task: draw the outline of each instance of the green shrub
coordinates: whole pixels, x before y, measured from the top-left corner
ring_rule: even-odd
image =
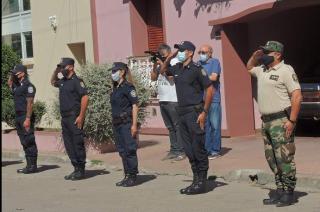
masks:
[[[85,121],[84,130],[88,138],[96,142],[101,143],[106,142],[113,141],[112,121],[111,116],[110,94],[112,93],[113,83],[111,77],[111,71],[109,71],[110,65],[104,65],[88,64],[83,66],[79,72],[79,76],[83,79],[85,83],[89,93],[89,103]],[[134,76],[134,82],[137,92],[139,99],[139,109],[138,120],[142,124],[147,114],[146,113],[145,108],[149,100],[150,92],[145,88],[141,82],[141,76]]]
[[[12,70],[15,65],[21,63],[21,61],[19,57],[13,50],[10,46],[4,45],[2,45],[2,49],[1,51],[2,57],[1,70],[2,78],[1,82],[2,96],[2,101],[6,99],[12,99],[11,91],[7,85],[7,82],[10,70]]]
[[[41,119],[43,116],[47,111],[46,105],[45,102],[41,101],[36,101],[33,106],[33,111],[35,118],[35,126],[38,126],[40,123]]]
[[[15,115],[14,102],[12,98],[8,98],[3,100],[2,101],[2,121],[6,122],[8,126],[15,128]]]
[[[2,121],[6,122],[9,126],[15,128],[15,114],[14,103],[13,99],[6,99],[2,101]],[[35,118],[35,126],[37,126],[40,122],[42,117],[46,112],[46,106],[44,102],[40,101],[36,101],[33,106],[33,111]]]

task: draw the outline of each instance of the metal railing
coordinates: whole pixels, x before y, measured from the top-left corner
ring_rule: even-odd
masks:
[[[156,98],[157,96],[157,81],[151,81],[151,72],[153,67],[153,63],[150,61],[150,57],[148,56],[138,56],[134,57],[128,57],[128,66],[130,69],[133,75],[139,77],[147,89],[150,89],[151,93],[151,97]]]

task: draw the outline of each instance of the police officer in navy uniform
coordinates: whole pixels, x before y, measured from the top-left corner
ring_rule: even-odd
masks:
[[[17,133],[19,137],[24,150],[27,164],[25,168],[19,169],[16,171],[19,173],[28,174],[37,172],[37,159],[38,151],[37,146],[35,141],[34,130],[34,123],[35,119],[34,115],[32,111],[34,99],[36,91],[35,86],[29,81],[26,67],[18,63],[11,72],[11,76],[9,77],[8,84],[12,91],[13,92],[15,109],[16,121],[16,125]]]
[[[86,111],[88,103],[88,95],[87,90],[82,79],[81,79],[75,74],[74,65],[74,60],[71,58],[62,58],[61,62],[58,64],[56,69],[53,74],[51,79],[51,83],[54,87],[58,87],[59,89],[60,111],[62,119],[61,121],[62,129],[62,134],[66,151],[74,167],[74,171],[70,174],[64,177],[67,180],[79,180],[84,178],[85,174],[86,150],[85,152],[84,138],[83,125]],[[63,76],[63,78],[59,80],[58,75],[59,71]]]
[[[137,129],[138,103],[138,99],[134,85],[132,84],[131,75],[128,68],[126,64],[121,62],[115,62],[111,68],[112,74],[112,79],[114,84],[113,91],[111,94],[110,100],[112,109],[113,130],[115,138],[116,147],[122,160],[125,178],[121,181],[116,183],[116,186],[121,186],[126,187],[135,186],[138,172],[137,144],[136,139]]]
[[[197,194],[206,192],[207,171],[209,167],[207,153],[205,147],[205,134],[204,127],[205,121],[211,102],[214,91],[212,84],[209,79],[205,70],[199,65],[193,62],[193,57],[195,49],[196,49],[193,43],[189,41],[185,41],[173,46],[179,50],[173,55],[169,56],[161,68],[160,72],[162,73],[166,72],[168,76],[172,75],[175,81],[178,101],[178,105],[177,110],[179,117],[180,124],[179,125],[183,146],[190,163],[193,174],[193,181],[191,185],[180,190],[180,193],[189,195],[192,194]],[[179,61],[177,64],[169,68],[170,60],[176,56]]]

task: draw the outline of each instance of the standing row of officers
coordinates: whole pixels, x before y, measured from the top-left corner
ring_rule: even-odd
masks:
[[[274,174],[277,188],[276,193],[264,200],[264,204],[275,204],[279,206],[285,206],[293,203],[293,192],[296,182],[296,172],[294,158],[295,151],[294,138],[294,130],[300,107],[301,97],[300,86],[296,75],[292,67],[283,62],[283,45],[276,41],[269,41],[252,55],[247,64],[247,68],[250,74],[258,79],[258,102],[263,121],[262,132],[264,140],[266,158]],[[177,104],[175,108],[178,115],[179,127],[179,134],[185,155],[188,157],[193,175],[193,181],[190,185],[180,190],[180,194],[198,194],[206,192],[207,175],[209,167],[208,156],[205,146],[205,123],[216,88],[203,66],[212,55],[204,55],[203,64],[194,62],[193,58],[196,47],[191,41],[184,41],[173,46],[178,50],[165,56],[164,60],[159,65],[157,75],[173,79],[176,88]],[[76,75],[74,67],[74,60],[70,58],[62,58],[51,78],[51,84],[59,89],[59,93],[62,133],[66,151],[74,168],[73,172],[65,177],[66,180],[79,180],[85,178],[86,150],[85,152],[83,126],[89,99],[87,89],[83,81]],[[112,120],[116,146],[123,163],[124,178],[115,185],[127,187],[136,185],[138,170],[137,145],[136,138],[137,131],[138,99],[136,91],[131,79],[131,73],[126,64],[121,62],[115,62],[111,69],[111,75],[114,85],[110,100],[112,108]],[[34,85],[29,81],[26,67],[19,64],[14,67],[8,82],[14,96],[17,132],[24,150],[27,164],[25,168],[19,169],[18,173],[28,174],[37,172],[37,156],[38,152],[34,134],[34,116],[32,112],[33,101],[36,91]],[[171,60],[178,60],[174,65]],[[58,77],[59,73],[64,77]]]

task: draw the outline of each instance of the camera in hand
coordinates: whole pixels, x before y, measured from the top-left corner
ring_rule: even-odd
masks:
[[[166,59],[166,57],[164,57],[158,52],[148,51],[143,52],[150,55],[151,55],[151,61],[154,63],[158,62],[157,61],[157,59],[160,59],[163,63]]]

